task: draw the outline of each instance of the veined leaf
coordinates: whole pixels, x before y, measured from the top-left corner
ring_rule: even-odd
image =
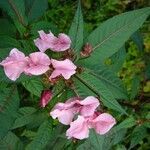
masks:
[[[81,6],[80,1],[79,1],[77,10],[72,23],[71,27],[69,31],[69,35],[71,39],[72,43],[71,49],[72,48],[73,48],[77,54],[78,56],[79,54],[79,50],[81,49],[83,42],[83,18],[81,10]]]
[[[86,93],[84,95],[87,96],[91,95],[95,96],[96,95],[101,98],[101,99],[105,106],[107,106],[107,107],[123,113],[127,113],[124,110],[116,100],[112,94],[107,88],[104,83],[95,76],[88,71],[84,71],[82,74],[74,76],[77,78],[74,80],[75,88],[80,96],[80,91],[82,91],[82,92],[81,95],[83,95],[82,93]],[[76,80],[79,80],[78,84],[81,84],[85,86],[78,86]],[[89,94],[89,90],[91,91]],[[81,89],[78,89],[79,88]]]
[[[25,0],[26,8],[26,12],[29,22],[33,21],[33,20],[37,19],[42,16],[48,7],[48,1],[46,0]]]
[[[123,45],[136,30],[141,27],[143,23],[149,15],[150,13],[150,7],[146,7],[148,8],[145,8],[124,13],[116,16],[110,19],[103,23],[96,29],[90,34],[86,41],[86,42],[90,43],[93,47],[93,52],[89,58],[84,59],[80,61],[85,63],[83,64],[86,65],[92,62],[92,63],[97,64],[101,61],[102,61],[106,58],[110,57],[111,56],[120,49]]]
[[[40,97],[42,91],[44,87],[43,86],[42,82],[41,82],[39,78],[39,80],[35,79],[31,80],[23,82],[22,83],[23,85],[28,91],[37,96]]]
[[[110,70],[106,67],[105,66],[102,66],[98,67],[93,68],[93,70],[86,69],[89,71],[90,75],[91,74],[100,80],[100,83],[103,83],[106,87],[112,94],[115,97],[113,98],[120,99],[128,99],[127,92],[123,85],[121,80]]]
[[[27,25],[27,20],[25,15],[25,11],[24,0],[0,0],[0,6],[3,10],[7,12],[8,16],[9,14],[11,18],[15,21],[17,20],[18,22],[25,26]]]
[[[43,123],[39,128],[37,134],[32,142],[28,145],[27,144],[26,150],[34,150],[32,149],[40,150],[46,147],[47,143],[48,143],[50,138],[51,138],[51,134],[52,130],[51,122],[47,120],[48,121],[43,122]]]
[[[0,128],[0,138],[4,137],[10,129],[11,128],[14,121],[17,117],[17,111],[19,107],[19,100],[18,93],[16,87],[17,86],[13,86],[10,88],[8,88],[3,91],[0,91],[0,121],[1,119]]]
[[[7,150],[11,148],[12,149],[19,150],[23,150],[24,148],[23,149],[23,144],[19,138],[12,132],[9,131],[7,135],[0,141],[0,149],[3,150],[1,149],[6,150]]]

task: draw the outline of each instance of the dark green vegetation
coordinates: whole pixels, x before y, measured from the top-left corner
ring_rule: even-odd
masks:
[[[109,149],[120,150],[132,149],[139,150],[148,150],[150,146],[150,138],[147,133],[150,127],[150,114],[149,112],[150,106],[150,32],[149,19],[142,25],[147,16],[139,16],[148,11],[142,9],[141,12],[137,12],[135,16],[131,14],[126,18],[132,25],[131,31],[129,31],[121,32],[117,38],[113,37],[114,42],[111,47],[108,46],[110,41],[95,51],[92,56],[84,60],[78,60],[77,64],[86,67],[84,73],[78,75],[74,78],[77,91],[81,96],[94,95],[100,94],[104,110],[109,112],[117,119],[118,123],[111,132],[104,136],[97,135],[93,132],[91,132],[90,138],[84,141],[75,141],[67,140],[65,136],[65,130],[63,126],[59,125],[57,121],[52,120],[49,116],[50,109],[59,101],[64,101],[69,97],[74,95],[73,91],[68,89],[65,85],[64,81],[60,81],[53,89],[55,95],[51,102],[45,109],[41,109],[38,104],[41,91],[46,88],[52,88],[45,76],[39,77],[30,77],[23,76],[16,82],[12,82],[4,75],[2,67],[0,70],[0,134],[0,149],[4,150],[13,149],[11,150],[29,149],[34,150],[49,149],[60,150],[64,149],[69,150],[75,149],[80,150],[84,149],[99,150],[105,150]],[[63,32],[68,33],[72,37],[74,46],[77,53],[81,48],[83,43],[87,42],[91,43],[95,46],[97,42],[94,38],[96,35],[98,40],[100,35],[88,34],[102,23],[102,28],[106,36],[115,28],[118,28],[114,20],[110,22],[108,28],[103,22],[116,15],[132,10],[146,7],[150,4],[148,0],[135,0],[131,1],[125,0],[94,0],[82,0],[82,9],[84,21],[84,35],[82,34],[83,26],[81,11],[79,7],[75,17],[80,19],[76,22],[80,25],[79,30],[75,31],[76,24],[70,28],[77,6],[77,2],[70,0],[48,0],[38,0],[0,0],[0,38],[0,60],[4,59],[12,48],[16,47],[27,54],[37,50],[33,44],[33,40],[38,36],[37,31],[42,29],[46,31],[52,30],[55,33]],[[130,39],[123,45],[126,40],[129,35]],[[73,36],[77,33],[78,39]],[[125,38],[119,39],[122,34]],[[87,87],[92,86],[92,91]],[[122,83],[118,77],[122,78]],[[130,36],[133,31],[135,33]],[[78,40],[77,45],[75,41]],[[101,31],[101,29],[96,30]]]

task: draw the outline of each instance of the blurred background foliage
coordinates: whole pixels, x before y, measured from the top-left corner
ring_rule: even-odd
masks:
[[[150,60],[150,18],[144,24],[140,30],[140,31],[133,35],[129,41],[125,46],[125,50],[121,50],[120,53],[115,54],[118,55],[122,55],[123,52],[122,63],[119,69],[113,65],[114,60],[115,61],[121,62],[116,59],[117,57],[112,57],[106,60],[106,65],[112,69],[116,70],[120,70],[118,75],[123,81],[127,89],[130,94],[130,100],[121,102],[131,117],[125,120],[124,116],[119,118],[118,122],[124,121],[125,126],[130,131],[127,131],[131,133],[126,135],[125,140],[120,139],[121,142],[113,147],[112,149],[119,150],[126,150],[127,147],[137,150],[150,150],[150,137],[147,136],[147,128],[150,128],[150,112],[148,112],[150,108]],[[21,41],[21,46],[26,49],[34,50],[35,48],[32,43],[33,43],[30,39],[34,39],[38,35],[37,31],[41,29],[47,31],[51,29],[55,33],[63,32],[68,33],[75,11],[76,11],[77,1],[73,0],[48,0],[48,8],[42,16],[37,20],[29,16],[30,23],[26,27],[16,24],[14,25],[9,19],[9,24],[7,19],[5,20],[8,16],[7,14],[0,10],[0,37],[2,34],[8,35]],[[145,7],[150,6],[150,0],[82,0],[81,2],[82,6],[82,10],[84,18],[84,25],[85,29],[84,33],[85,37],[91,31],[96,28],[99,24],[108,19],[118,14],[132,10]],[[31,130],[33,126],[37,126],[41,124],[45,118],[45,114],[49,111],[49,107],[44,110],[38,110],[39,118],[35,118],[35,114],[29,118],[33,121],[28,124],[28,130],[23,128],[13,131],[24,140],[28,144],[27,137],[31,140],[36,136],[36,131]],[[19,85],[19,90],[21,102],[20,106],[34,106],[39,107],[35,103],[35,99],[38,103],[39,100],[40,99],[33,94],[26,91],[22,85]],[[36,112],[37,110],[27,108],[29,109],[24,110],[20,108],[21,115],[24,115],[26,110],[29,115],[32,112]],[[0,87],[0,92],[6,92],[7,88],[6,84],[1,82]],[[10,141],[12,140],[7,138],[11,137],[18,141],[17,137],[11,131],[5,140]],[[6,43],[4,41],[0,41],[0,46],[6,44],[12,47],[11,40],[10,38],[10,42]],[[43,126],[48,126],[48,131],[43,132],[49,132],[49,127],[47,121]],[[43,87],[39,87],[37,93],[44,88]],[[57,121],[53,121],[54,127],[58,123]],[[36,79],[36,84],[34,85],[40,85]],[[42,127],[37,131],[41,132]],[[0,58],[5,58],[2,54]],[[27,123],[25,121],[24,123],[21,127]],[[135,137],[139,137],[139,139],[135,139]],[[17,125],[12,128],[17,128]],[[24,84],[24,86],[30,86],[25,84]],[[58,146],[55,142],[56,148]],[[13,41],[13,47],[15,42]],[[17,29],[14,27],[17,26]],[[19,45],[16,46],[19,48]],[[63,141],[60,143],[63,144]],[[45,9],[43,5],[43,9]],[[7,51],[11,49],[9,48]],[[28,53],[27,51],[24,53]],[[30,110],[31,112],[27,111]]]

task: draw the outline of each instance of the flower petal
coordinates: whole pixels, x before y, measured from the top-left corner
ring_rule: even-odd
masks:
[[[81,115],[84,116],[89,116],[93,115],[96,109],[99,105],[100,104],[98,99],[92,96],[88,96],[88,97],[81,101],[80,102],[81,106],[82,105],[80,112]]]
[[[84,117],[79,115],[77,119],[78,120],[76,120],[72,122],[71,121],[70,128],[67,130],[66,135],[69,139],[70,138],[74,138],[79,139],[81,140],[89,137],[89,131],[88,126]]]
[[[95,129],[97,133],[102,135],[103,134],[107,133],[116,123],[116,121],[110,114],[106,113],[103,113],[101,114],[92,121],[92,125],[94,129]]]

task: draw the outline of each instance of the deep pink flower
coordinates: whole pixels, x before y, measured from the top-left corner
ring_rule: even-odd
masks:
[[[51,49],[52,51],[61,52],[59,51],[64,51],[70,48],[71,42],[70,37],[63,33],[61,33],[57,36],[59,37],[54,36],[52,32],[51,32],[48,34],[47,34],[42,30],[40,31],[39,32],[40,38],[35,39],[34,42],[37,47],[38,47],[41,52],[45,52],[47,49]]]
[[[97,114],[99,113],[95,113],[95,114],[92,115],[94,116],[84,117],[79,115],[77,119],[78,120],[76,120],[72,122],[71,121],[70,128],[67,130],[66,135],[69,138],[84,139],[89,137],[89,130],[90,128],[94,128],[97,133],[101,135],[107,133],[116,123],[115,119],[109,114],[107,113],[103,113],[99,115]]]
[[[40,75],[44,73],[49,70],[49,66],[51,62],[50,63],[50,58],[45,54],[41,52],[33,52],[35,53],[31,53],[28,58],[28,65],[25,69],[24,72],[29,75]]]
[[[71,122],[70,127],[66,132],[66,137],[67,135],[68,139],[73,138],[79,139],[81,140],[89,137],[89,129],[87,120],[82,116],[79,115],[77,119],[75,121]]]
[[[49,102],[52,98],[53,94],[52,94],[51,90],[43,90],[41,94],[40,105],[41,107],[45,107]]]
[[[24,70],[24,68],[25,68],[27,64],[27,60],[24,54],[24,53],[21,52],[17,49],[15,48],[11,50],[8,57],[0,63],[0,66],[1,64],[4,68],[5,73],[8,78],[14,81],[18,78],[19,78],[19,77]]]
[[[56,104],[51,113],[50,114],[53,118],[54,119],[58,118],[58,119],[62,124],[69,125],[72,121],[74,117],[74,115],[78,113],[83,116],[90,116],[94,114],[95,110],[99,105],[99,100],[92,96],[90,96],[85,99],[81,101],[79,98],[75,97],[68,100],[64,103],[60,103]]]
[[[68,79],[74,74],[77,72],[75,71],[77,67],[73,64],[71,60],[67,59],[66,59],[62,61],[58,61],[54,59],[51,59],[51,62],[54,68],[54,70],[51,75],[50,78],[50,80],[56,77],[61,75],[62,76],[67,80]]]

